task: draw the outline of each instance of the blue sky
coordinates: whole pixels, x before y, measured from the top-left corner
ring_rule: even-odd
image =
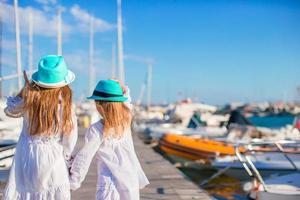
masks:
[[[162,0],[123,0],[122,4],[124,31],[124,52],[127,57],[125,61],[126,82],[130,87],[133,98],[137,98],[142,84],[146,75],[147,67],[143,61],[153,60],[153,102],[158,103],[174,101],[186,97],[190,97],[195,100],[213,104],[221,104],[233,101],[274,101],[281,100],[292,101],[298,98],[295,87],[300,84],[300,1],[282,0],[254,0],[250,1],[226,0]],[[95,37],[95,47],[96,79],[102,79],[110,76],[111,70],[111,45],[116,42],[116,1],[110,0],[87,1],[83,0],[74,1],[60,0],[32,0],[30,1],[20,1],[20,8],[24,14],[21,20],[22,42],[22,64],[26,69],[27,63],[27,30],[26,11],[30,6],[34,11],[35,15],[34,56],[34,63],[38,62],[39,57],[46,54],[52,54],[56,52],[54,8],[59,4],[63,7],[63,53],[69,66],[77,75],[77,79],[72,86],[77,99],[87,95],[88,78],[87,74],[88,64],[88,25],[85,19],[87,14],[92,13],[98,19]],[[4,25],[4,49],[3,58],[6,59],[3,74],[10,74],[14,69],[14,52],[13,13],[6,12],[7,19]],[[7,92],[16,81],[7,81],[5,87]],[[4,2],[8,11],[12,4],[11,0]]]

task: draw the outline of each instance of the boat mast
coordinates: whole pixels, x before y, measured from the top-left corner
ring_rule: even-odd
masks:
[[[147,86],[147,109],[149,110],[151,106],[151,98],[152,82],[152,64],[150,63],[148,63],[148,71]]]
[[[112,64],[112,78],[116,78],[116,68],[115,70],[116,66],[116,62],[114,61],[116,61],[115,56],[115,44],[113,44],[112,47],[112,62],[111,60]]]
[[[62,24],[61,13],[61,9],[62,8],[58,7],[57,12],[57,55],[62,55]]]
[[[300,85],[296,87],[297,92],[299,99],[299,103],[300,101]]]
[[[94,57],[93,59],[94,55],[94,17],[92,16],[90,16],[90,23],[89,40],[89,89],[89,94],[92,94],[93,90],[94,78]]]
[[[21,73],[22,75],[21,66],[21,48],[20,35],[19,22],[18,5],[18,0],[14,0],[14,10],[15,24],[15,28],[16,46],[16,62],[17,68],[18,86],[19,90],[21,90],[22,86]]]
[[[122,21],[121,0],[117,0],[117,32],[118,50],[118,58],[119,78],[121,82],[125,82],[125,77],[124,64],[123,47],[123,42]]]
[[[146,84],[144,81],[141,86],[140,92],[136,103],[137,105],[141,105],[144,95]]]
[[[0,2],[0,78],[2,78],[2,2]],[[0,97],[2,100],[3,95],[2,97],[2,81],[0,81]]]
[[[28,32],[29,30],[28,34],[29,38],[28,39],[28,58],[29,72],[30,77],[33,71],[33,21],[32,10],[29,10],[29,27]]]

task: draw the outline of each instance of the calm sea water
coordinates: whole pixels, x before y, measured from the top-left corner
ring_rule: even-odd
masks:
[[[294,118],[294,116],[290,116],[286,115],[288,116],[267,116],[263,117],[255,116],[248,118],[255,126],[265,127],[272,128],[280,128],[285,126],[289,124],[293,124]]]

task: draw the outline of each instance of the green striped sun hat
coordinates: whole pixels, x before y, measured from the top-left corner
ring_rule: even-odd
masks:
[[[123,102],[127,100],[128,98],[124,96],[122,88],[118,82],[114,80],[109,79],[107,80],[103,80],[99,81],[96,87],[93,92],[92,96],[86,98],[100,101],[119,102]]]

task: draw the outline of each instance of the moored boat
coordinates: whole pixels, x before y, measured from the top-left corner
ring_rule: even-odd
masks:
[[[267,179],[264,183],[260,183],[260,181],[256,187],[250,193],[248,197],[251,199],[264,200],[299,200],[300,198],[300,172],[296,173],[280,176]]]
[[[250,188],[248,197],[251,199],[266,200],[272,199],[273,200],[285,199],[286,200],[296,200],[300,199],[300,178],[299,167],[297,161],[299,164],[299,159],[291,157],[290,155],[299,154],[299,142],[293,141],[279,141],[272,144],[277,148],[277,152],[282,154],[285,159],[294,168],[295,172],[290,174],[285,175],[273,176],[268,178],[264,178],[261,171],[249,157],[249,153],[253,152],[252,147],[247,149],[245,152],[241,153],[236,146],[236,153],[237,157],[242,164],[245,170],[249,176],[254,178],[253,184]],[[283,145],[288,145],[285,149]],[[268,145],[272,145],[270,142]],[[274,165],[274,170],[276,167]]]
[[[226,142],[192,136],[179,135],[173,134],[167,134],[161,138],[159,142],[159,148],[167,154],[173,155],[184,158],[190,160],[195,160],[213,158],[217,156],[235,155],[234,145]],[[240,151],[244,151],[243,147],[240,147]]]
[[[252,153],[249,157],[253,163],[260,172],[263,177],[268,177],[276,175],[280,175],[287,174],[295,172],[295,167],[291,163],[287,161],[285,157],[282,153],[274,152],[258,152],[256,153]],[[250,178],[243,166],[237,158],[236,156],[228,156],[224,157],[219,157],[212,161],[212,166],[220,170],[227,168],[224,173],[229,176],[241,180],[249,180]],[[294,162],[297,167],[300,168],[300,154],[289,154],[289,156]]]

